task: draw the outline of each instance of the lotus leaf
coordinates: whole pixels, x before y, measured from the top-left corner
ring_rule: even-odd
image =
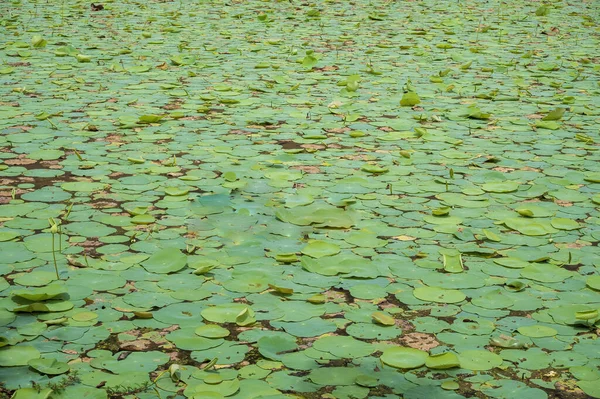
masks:
[[[57,284],[54,284],[43,287],[16,290],[12,291],[13,296],[22,298],[27,300],[34,301],[42,301],[55,298],[67,294],[67,290],[64,286]]]
[[[24,345],[17,345],[15,346],[7,346],[0,348],[0,366],[5,367],[10,367],[28,365],[29,361],[40,358],[40,353],[37,349],[32,346]]]
[[[63,362],[57,361],[56,359],[42,358],[37,359],[33,359],[28,362],[29,366],[43,374],[54,375],[62,374],[68,372],[70,368],[68,364]]]
[[[414,289],[413,294],[415,297],[421,300],[430,302],[447,303],[455,303],[462,302],[466,298],[465,294],[458,290],[440,288],[436,287],[421,287]]]
[[[258,350],[265,358],[273,360],[280,360],[283,354],[290,351],[294,350],[298,347],[294,339],[284,337],[276,336],[270,337],[263,337],[258,340]]]
[[[201,311],[202,317],[211,322],[218,323],[236,323],[243,325],[251,324],[255,321],[254,317],[254,313],[248,305],[234,303],[232,304],[225,304],[209,307]]]
[[[33,388],[21,388],[16,390],[12,398],[15,399],[45,399],[49,398],[53,391],[52,389],[48,388],[41,389]]]
[[[518,327],[518,332],[525,336],[534,338],[549,337],[553,336],[557,334],[557,330],[553,328],[541,325],[533,325],[529,326]]]
[[[229,330],[220,326],[216,325],[206,325],[196,328],[195,334],[207,338],[223,338],[229,336],[230,334]]]
[[[142,265],[148,272],[164,274],[176,272],[184,268],[187,263],[187,258],[179,249],[173,248],[165,248],[155,253],[142,263]]]
[[[307,246],[302,249],[302,253],[317,259],[326,256],[336,255],[340,252],[340,248],[338,245],[324,241],[318,240],[310,240]]]
[[[387,365],[402,369],[413,369],[425,365],[428,356],[427,352],[422,351],[418,349],[403,347],[391,347],[385,350],[381,356],[381,361]]]
[[[294,322],[289,322],[273,321],[269,323],[276,328],[280,328],[292,335],[298,337],[316,337],[324,334],[333,332],[337,330],[336,324],[331,321],[323,319],[319,317],[313,317],[306,320]]]
[[[591,276],[587,278],[586,282],[587,286],[595,290],[599,290],[600,292],[600,276],[594,275],[596,276]]]
[[[428,357],[425,364],[427,368],[434,369],[448,369],[460,366],[460,362],[458,356],[451,352],[447,352],[434,355],[433,354]]]
[[[466,369],[476,371],[480,371],[489,370],[496,367],[500,366],[502,363],[502,358],[498,355],[494,353],[488,351],[482,350],[472,350],[459,353],[460,367]]]
[[[335,336],[323,336],[313,343],[313,348],[314,348],[323,352],[328,352],[339,358],[355,358],[367,356],[374,352],[375,348],[369,343],[357,340],[353,337]]]
[[[339,385],[343,386],[350,385],[354,385],[357,377],[363,374],[359,368],[355,367],[328,367],[311,370],[308,376],[309,380],[316,384],[323,385]]]
[[[15,0],[0,2],[7,39],[0,46],[3,95],[0,106],[0,363],[4,397],[61,399],[122,397],[254,398],[277,399],[289,396],[352,398],[385,397],[448,399],[470,396],[543,399],[553,395],[597,396],[599,356],[595,332],[599,324],[600,154],[597,150],[600,104],[596,2],[390,2],[260,2],[146,1],[63,2]]]

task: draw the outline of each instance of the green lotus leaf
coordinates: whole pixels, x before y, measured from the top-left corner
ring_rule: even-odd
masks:
[[[578,380],[589,381],[600,380],[600,371],[596,368],[588,366],[574,366],[569,368],[569,372]]]
[[[506,258],[500,258],[494,259],[494,263],[501,265],[508,268],[515,269],[522,269],[531,265],[530,263],[521,259],[509,257],[504,257]]]
[[[533,221],[527,218],[507,218],[503,220],[503,221],[506,226],[514,230],[518,231],[522,234],[529,236],[540,236],[545,235],[550,233],[554,233],[558,231],[548,222],[543,220],[537,219]]]
[[[57,284],[53,284],[43,287],[36,288],[20,289],[12,291],[13,296],[22,298],[27,300],[34,301],[43,301],[67,294],[67,290],[64,286]]]
[[[464,268],[462,260],[462,256],[460,252],[456,251],[451,251],[449,252],[445,252],[442,254],[443,258],[444,271],[451,273],[459,273],[463,272]]]
[[[195,334],[202,337],[211,338],[223,338],[229,336],[230,334],[229,330],[220,326],[216,325],[205,325],[199,327],[195,329]]]
[[[281,253],[275,255],[275,259],[279,262],[284,263],[293,263],[298,261],[299,259],[295,253]]]
[[[444,381],[440,386],[442,389],[447,390],[458,390],[460,387],[459,383],[455,381]]]
[[[577,311],[575,314],[575,319],[578,320],[586,320],[584,321],[590,320],[594,320],[598,318],[600,314],[598,310],[585,310],[581,311]]]
[[[596,183],[600,183],[600,172],[589,172],[585,174],[584,180],[589,182]]]
[[[178,248],[165,248],[158,251],[141,263],[142,265],[148,272],[162,274],[174,273],[186,267],[187,261],[187,256],[182,253]]]
[[[465,115],[469,118],[474,119],[481,120],[485,120],[490,119],[491,115],[490,113],[486,113],[482,111],[479,107],[473,105],[468,108],[468,109]]]
[[[500,242],[502,241],[501,237],[496,234],[493,232],[486,229],[483,229],[483,232],[486,238],[491,241],[496,242]]]
[[[273,327],[282,329],[293,336],[300,337],[316,337],[327,333],[331,333],[337,330],[337,327],[335,323],[329,320],[324,320],[319,317],[313,317],[306,320],[293,322],[272,321],[270,323]]]
[[[146,225],[154,223],[156,220],[152,215],[146,214],[142,214],[140,215],[136,215],[132,218],[131,219],[131,223],[135,224],[136,225]]]
[[[105,189],[105,184],[94,182],[80,181],[75,182],[68,182],[61,184],[61,188],[66,191],[75,192],[86,193],[100,191]]]
[[[139,123],[147,123],[147,124],[160,122],[163,118],[163,116],[159,115],[147,114],[149,115],[141,115],[138,120]]]
[[[185,327],[174,331],[164,336],[168,341],[173,343],[178,348],[183,350],[198,351],[204,351],[221,345],[225,342],[224,339],[216,338],[208,338],[199,336],[195,334],[195,327]]]
[[[290,295],[294,293],[294,289],[271,284],[268,284],[268,287],[273,290],[273,292],[278,294],[285,295]]]
[[[231,304],[223,304],[209,307],[201,311],[201,314],[203,318],[211,322],[218,323],[235,323],[239,321],[249,321],[253,319],[253,311],[249,306],[244,304],[233,303]]]
[[[354,385],[358,376],[365,374],[359,367],[327,367],[325,368],[319,368],[311,370],[308,376],[308,379],[315,384],[324,385],[329,385],[350,386]]]
[[[551,221],[552,227],[553,227],[559,230],[573,230],[580,229],[581,227],[579,223],[574,220],[565,218],[553,218]]]
[[[379,285],[374,284],[362,283],[364,284],[359,283],[354,285],[349,289],[350,293],[354,298],[372,300],[380,298],[385,298],[388,294],[385,288]]]
[[[338,245],[328,242],[320,240],[312,240],[302,249],[302,253],[317,259],[322,257],[334,255],[340,252],[340,248]]]
[[[378,381],[375,377],[367,375],[359,375],[356,379],[355,381],[357,385],[365,387],[374,387],[378,385]]]
[[[460,394],[496,398],[544,399],[553,395],[590,397],[597,394],[599,305],[600,179],[598,123],[600,115],[597,1],[479,2],[290,2],[217,1],[10,1],[0,2],[3,12],[0,52],[2,84],[0,116],[0,396],[101,399],[109,397],[157,397],[279,399],[286,396],[353,398],[384,397],[460,399]],[[436,344],[420,369],[394,368],[376,357],[396,346],[427,348]],[[74,371],[53,376],[50,361]],[[272,338],[294,343],[279,348]]]
[[[512,192],[517,191],[520,185],[518,182],[507,181],[503,182],[484,183],[481,187],[485,192],[499,193],[508,193]]]
[[[471,303],[480,307],[490,309],[495,309],[510,308],[514,304],[514,300],[501,290],[498,289],[490,291],[485,294],[472,299]]]
[[[64,312],[69,310],[73,308],[74,304],[72,302],[64,300],[48,300],[43,302],[38,302],[28,303],[20,306],[16,306],[12,309],[14,313],[15,312],[29,313],[40,312],[46,313],[49,312]]]
[[[488,320],[475,318],[470,318],[468,319],[459,319],[454,321],[451,325],[451,329],[462,334],[469,335],[487,335],[494,331],[495,328],[494,323]]]
[[[266,358],[272,360],[280,360],[285,353],[295,350],[298,347],[296,343],[295,339],[281,336],[272,336],[270,337],[263,337],[258,340],[258,351]]]
[[[349,243],[360,247],[373,248],[378,248],[383,247],[388,244],[388,240],[379,239],[377,233],[365,229],[351,233],[343,239]]]
[[[535,263],[521,269],[521,276],[528,279],[547,283],[560,282],[565,280],[573,276],[573,273],[565,269],[551,264]]]
[[[12,231],[0,231],[0,242],[5,241],[10,241],[18,237],[19,237],[19,233]]]
[[[157,351],[148,351],[144,352],[136,352],[128,353],[125,357],[123,353],[119,353],[107,358],[100,358],[92,360],[92,366],[108,370],[116,374],[122,374],[127,373],[133,370],[149,372],[156,370],[161,365],[167,362],[169,359],[168,355]]]
[[[11,398],[12,399],[45,399],[49,398],[53,394],[53,390],[49,388],[21,388],[16,390]]]
[[[589,381],[586,380],[577,382],[577,385],[583,392],[591,397],[596,398],[600,398],[600,389],[598,385],[598,380],[593,381]]]
[[[352,337],[342,336],[323,336],[313,343],[313,348],[324,352],[328,352],[337,357],[342,358],[355,358],[367,356],[373,353],[376,349],[371,344],[356,339]]]
[[[374,164],[366,164],[362,166],[361,165],[361,170],[369,173],[376,174],[380,174],[385,173],[389,171],[389,168],[381,166]]]
[[[465,294],[458,290],[451,289],[447,289],[435,287],[420,287],[414,289],[413,294],[418,299],[429,302],[448,303],[455,303],[462,302],[466,298]]]
[[[420,98],[417,93],[413,92],[408,92],[403,94],[402,98],[400,101],[400,105],[403,106],[409,106],[411,107],[416,105],[420,103]]]
[[[342,209],[328,206],[323,206],[315,203],[307,206],[297,207],[290,210],[285,209],[281,209],[276,212],[276,216],[279,220],[301,226],[306,226],[314,224],[320,227],[341,228],[349,228],[353,226],[354,222],[350,214]]]
[[[384,350],[380,358],[383,363],[392,367],[403,369],[411,369],[424,366],[429,356],[427,352],[417,349],[405,347],[391,347]]]
[[[165,193],[170,196],[181,196],[186,195],[190,192],[189,188],[185,187],[176,187],[170,186],[164,188]]]
[[[37,359],[33,359],[29,360],[28,365],[39,372],[45,374],[52,375],[56,375],[63,374],[69,371],[70,368],[68,364],[63,362],[57,361],[56,359],[42,358]]]
[[[447,207],[443,207],[437,208],[432,210],[432,215],[437,216],[445,216],[449,215],[451,208],[446,206]]]
[[[533,325],[531,326],[523,326],[518,328],[517,331],[521,334],[525,336],[535,338],[539,338],[555,336],[558,332],[553,328],[545,326],[539,325]]]
[[[24,345],[16,345],[14,346],[7,346],[0,348],[0,366],[5,367],[23,366],[27,365],[30,360],[36,359],[40,358],[40,351],[32,346]]]
[[[600,276],[596,275],[595,275],[587,278],[586,281],[587,286],[595,290],[596,290],[600,291]]]
[[[438,354],[432,355],[427,358],[425,364],[427,368],[434,369],[448,369],[458,367],[460,366],[460,362],[458,356],[451,352],[446,352]]]
[[[551,111],[541,119],[545,121],[550,121],[559,120],[562,118],[566,110],[567,109],[563,108],[558,107]]]
[[[503,360],[500,356],[494,353],[488,351],[482,350],[470,350],[459,353],[460,367],[466,369],[474,371],[483,371],[492,369],[501,365]]]

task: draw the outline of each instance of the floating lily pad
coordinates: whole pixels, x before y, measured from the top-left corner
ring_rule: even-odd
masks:
[[[440,353],[442,354],[431,355],[427,358],[425,364],[427,368],[434,369],[448,369],[458,367],[460,366],[460,362],[458,356],[451,352]]]
[[[428,356],[427,352],[412,348],[398,347],[392,347],[385,350],[381,356],[381,361],[387,365],[402,369],[413,369],[425,365]]]
[[[63,374],[69,371],[70,368],[68,364],[63,362],[57,361],[56,359],[42,358],[37,359],[33,359],[28,361],[28,365],[39,372],[45,374],[52,375],[56,375]]]
[[[229,336],[230,334],[229,330],[220,326],[216,325],[205,325],[198,327],[195,331],[196,335],[203,337],[210,338],[223,338]]]
[[[9,241],[19,237],[19,234],[17,232],[11,231],[0,231],[0,242],[3,241]]]
[[[367,356],[374,352],[375,348],[371,344],[360,341],[352,337],[336,336],[326,336],[319,339],[313,343],[313,348],[314,348],[323,352],[328,352],[340,358],[355,358]]]
[[[528,337],[537,338],[548,337],[555,336],[558,332],[553,328],[545,326],[539,325],[532,325],[530,326],[523,326],[518,328],[518,332],[523,335]]]
[[[552,227],[553,227],[560,230],[575,230],[581,228],[580,224],[575,221],[575,220],[564,218],[553,218],[551,221]]]
[[[600,276],[596,276],[598,275],[594,276],[591,276],[587,278],[586,282],[587,286],[588,286],[593,289],[598,290],[600,291]]]
[[[594,398],[600,398],[600,389],[598,386],[598,380],[594,381],[581,381],[577,382],[577,386],[585,393],[590,396]]]
[[[421,287],[414,289],[413,294],[415,297],[421,300],[430,302],[447,303],[457,303],[462,301],[466,298],[465,294],[458,290],[446,289],[434,287]]]
[[[53,284],[45,287],[35,288],[21,289],[12,291],[13,296],[22,298],[27,300],[34,301],[42,301],[55,298],[67,294],[67,288],[61,285],[57,284]]]
[[[488,192],[497,193],[508,193],[513,192],[518,190],[520,184],[516,182],[505,181],[507,182],[484,183],[481,187],[484,191]]]
[[[68,182],[61,184],[61,188],[66,191],[72,192],[87,193],[91,192],[100,191],[104,189],[105,185],[101,183],[95,182],[79,181],[77,182]]]
[[[511,2],[508,8],[485,2],[319,2],[305,3],[235,1],[227,8],[220,2],[144,2],[108,1],[91,3],[14,0],[6,3],[0,54],[3,92],[0,107],[0,353],[28,346],[40,352],[22,364],[22,352],[0,370],[5,396],[62,398],[157,397],[279,399],[287,396],[352,398],[385,397],[458,399],[474,392],[481,397],[543,399],[560,389],[575,396],[597,396],[599,300],[600,176],[597,129],[600,113],[595,2]],[[50,361],[74,371],[53,376]],[[407,366],[391,367],[384,359],[412,360]],[[396,346],[412,353],[394,356]]]
[[[5,367],[23,366],[28,364],[29,361],[40,358],[40,353],[37,349],[32,346],[24,345],[17,345],[15,346],[7,346],[0,348],[0,366]]]
[[[318,240],[313,240],[308,243],[308,245],[302,249],[302,253],[306,255],[310,256],[314,258],[321,258],[321,257],[334,255],[340,252],[340,247],[337,245],[329,242]]]
[[[27,286],[39,287],[44,286],[55,280],[56,280],[56,274],[51,272],[41,271],[34,271],[22,274],[18,276],[14,279],[14,282],[20,285]],[[53,288],[48,291],[52,292]],[[34,296],[37,291],[34,291]]]
[[[571,277],[572,273],[562,268],[552,265],[548,264],[536,263],[529,266],[521,270],[521,276],[525,278],[537,281],[548,283],[556,282],[560,282]]]
[[[142,265],[148,272],[155,273],[165,274],[179,271],[185,267],[187,263],[187,258],[179,249],[173,248],[165,248],[155,253],[142,263]]]
[[[242,304],[223,304],[205,308],[201,313],[203,318],[209,321],[217,323],[236,323],[243,325],[251,324],[255,321],[254,317],[254,313],[248,305]]]
[[[14,399],[48,399],[53,392],[53,390],[49,388],[21,388],[16,390],[14,394],[11,398]]]
[[[466,369],[476,371],[480,371],[489,370],[496,367],[500,366],[502,363],[502,358],[498,355],[494,353],[488,351],[482,350],[472,350],[459,353],[460,367]]]
[[[295,339],[278,336],[271,337],[263,337],[258,340],[258,349],[261,354],[266,358],[272,360],[280,360],[284,354],[297,348],[297,343],[296,345]]]

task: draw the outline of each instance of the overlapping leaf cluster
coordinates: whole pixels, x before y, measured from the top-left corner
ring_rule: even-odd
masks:
[[[14,0],[0,4],[2,97],[0,101],[0,345],[2,393],[15,392],[15,398],[276,398],[295,397],[374,398],[547,397],[560,391],[600,398],[600,356],[597,339],[600,306],[598,121],[599,115],[598,4],[516,2],[513,7],[476,1],[361,2],[107,1],[100,5],[79,1]]]

